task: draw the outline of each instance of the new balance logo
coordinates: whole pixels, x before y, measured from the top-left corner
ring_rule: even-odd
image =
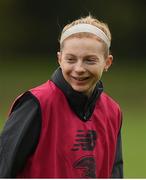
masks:
[[[78,130],[76,135],[75,140],[76,141],[71,150],[73,151],[77,151],[81,149],[84,151],[93,151],[95,147],[97,138],[97,134],[96,131],[92,130],[85,131],[83,130]]]

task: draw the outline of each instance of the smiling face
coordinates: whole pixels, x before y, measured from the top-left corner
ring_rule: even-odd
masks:
[[[112,56],[110,55],[105,59],[104,55],[104,51],[103,44],[95,38],[83,37],[81,38],[73,37],[65,40],[61,52],[58,52],[58,61],[62,70],[63,75],[65,79],[71,86],[75,91],[81,92],[89,96],[93,91],[96,85],[96,84],[100,79],[104,70],[109,68],[112,63]]]

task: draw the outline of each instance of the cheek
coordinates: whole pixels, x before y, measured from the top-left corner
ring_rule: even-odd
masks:
[[[72,68],[66,64],[60,64],[60,66],[62,70],[63,75],[66,80],[68,79],[70,74],[71,74],[72,70]]]
[[[98,68],[94,70],[94,76],[96,81],[100,80],[102,76],[103,70],[103,68],[99,68],[98,66]]]
[[[63,72],[65,73],[69,73],[71,70],[70,66],[66,65],[67,64],[63,64],[60,66]]]
[[[103,73],[103,70],[105,69],[101,68],[99,72],[100,79]]]
[[[62,70],[63,71],[67,73],[71,72],[73,69],[73,65],[68,63],[64,61],[63,60],[60,64],[60,66]]]

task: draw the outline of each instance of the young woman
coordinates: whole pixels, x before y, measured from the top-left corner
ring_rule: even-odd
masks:
[[[65,26],[61,34],[60,43],[60,52],[58,52],[58,62],[60,66],[54,73],[49,81],[35,88],[31,89],[16,100],[11,111],[9,118],[6,123],[0,138],[0,177],[37,178],[123,178],[123,165],[121,139],[121,129],[122,119],[120,107],[113,99],[103,92],[103,86],[101,81],[102,73],[110,68],[112,63],[113,57],[110,53],[111,35],[108,26],[104,23],[88,15],[87,17],[76,20]]]

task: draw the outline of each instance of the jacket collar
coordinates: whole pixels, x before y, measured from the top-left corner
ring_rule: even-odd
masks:
[[[58,68],[53,74],[51,78],[51,82],[52,80],[56,85],[58,87],[62,90],[67,99],[69,104],[72,109],[81,120],[86,121],[90,118],[94,110],[95,104],[96,102],[103,90],[103,86],[101,81],[98,82],[92,94],[89,98],[85,95],[83,93],[75,91],[66,81],[63,76],[61,69],[62,68]]]

